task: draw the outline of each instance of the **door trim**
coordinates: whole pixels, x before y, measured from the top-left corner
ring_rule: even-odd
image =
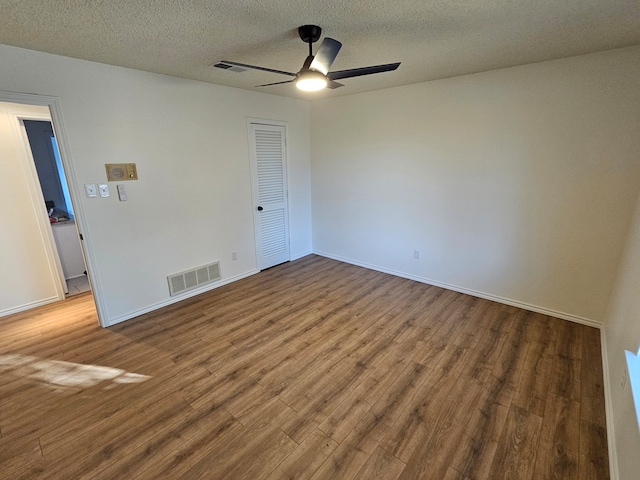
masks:
[[[72,157],[67,138],[60,104],[57,97],[24,93],[10,92],[0,90],[0,101],[13,103],[44,106],[48,107],[51,115],[51,121],[56,138],[63,168],[67,180],[74,209],[74,215],[79,234],[87,231],[86,227],[87,223],[83,204],[77,200],[81,198],[76,174],[73,167]],[[103,328],[109,325],[103,320],[108,318],[106,306],[102,293],[95,260],[95,255],[90,238],[85,234],[81,243],[83,253],[99,322]]]

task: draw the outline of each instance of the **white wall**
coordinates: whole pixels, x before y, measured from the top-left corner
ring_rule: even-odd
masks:
[[[609,300],[640,185],[640,46],[619,50],[314,102],[311,108],[312,193],[314,250],[318,253],[585,322],[602,323]],[[414,250],[420,250],[421,259],[413,259]]]
[[[610,397],[611,401],[609,413],[610,431],[614,430],[614,438],[608,439],[616,449],[620,480],[629,480],[637,478],[640,467],[640,434],[636,420],[631,390],[629,383],[623,389],[622,380],[626,367],[624,351],[628,350],[637,353],[640,346],[640,196],[636,208],[634,223],[629,236],[616,287],[605,323],[606,355],[605,366],[608,366]]]
[[[2,223],[0,230],[0,307],[0,316],[2,316],[58,300],[59,296],[56,285],[56,268],[47,252],[48,233],[41,228],[46,226],[46,212],[35,174],[35,166],[31,166],[33,173],[29,172],[25,158],[28,154],[26,143],[15,116],[45,116],[50,113],[46,107],[16,105],[11,103],[0,102],[0,216]],[[40,210],[34,207],[32,197],[36,193],[40,198]]]
[[[223,282],[256,272],[247,126],[247,116],[287,122],[290,201],[291,252],[294,258],[311,252],[309,109],[305,102],[46,54],[0,45],[0,90],[55,96],[59,100],[70,157],[66,159],[74,174],[68,179],[80,211],[78,217],[88,250],[90,272],[103,300],[103,321],[109,324],[126,319],[170,301],[166,275],[220,259]],[[82,193],[82,184],[106,182],[104,163],[136,162],[140,180],[126,182],[128,202],[119,202],[115,190],[115,183],[111,183],[112,197],[88,199]],[[231,261],[231,251],[238,252],[238,261]]]

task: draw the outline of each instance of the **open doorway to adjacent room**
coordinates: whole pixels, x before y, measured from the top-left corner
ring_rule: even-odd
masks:
[[[3,173],[0,183],[0,214],[5,225],[0,240],[2,267],[0,274],[4,287],[0,293],[0,317],[61,300],[80,293],[91,294],[91,285],[80,235],[76,223],[72,194],[68,185],[49,107],[44,105],[32,105],[0,101],[0,155]]]
[[[22,119],[21,122],[27,136],[42,193],[53,234],[55,245],[61,265],[66,296],[87,292],[90,288],[79,236],[75,222],[73,206],[66,178],[62,164],[52,123],[47,120],[34,120]]]

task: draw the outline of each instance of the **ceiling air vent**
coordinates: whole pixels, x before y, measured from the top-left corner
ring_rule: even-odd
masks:
[[[210,264],[201,266],[168,276],[168,283],[171,297],[175,295],[194,289],[203,285],[215,282],[221,279],[219,262],[215,262]]]
[[[224,62],[220,62],[213,64],[214,67],[223,69],[234,72],[239,73],[246,71],[247,69],[223,63]]]

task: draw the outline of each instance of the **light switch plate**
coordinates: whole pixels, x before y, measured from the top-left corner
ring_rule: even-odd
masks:
[[[97,188],[96,184],[86,184],[84,185],[86,196],[89,198],[94,198],[98,196],[97,193]]]
[[[105,198],[110,196],[110,193],[108,184],[99,184],[98,187],[99,194],[101,198]]]

